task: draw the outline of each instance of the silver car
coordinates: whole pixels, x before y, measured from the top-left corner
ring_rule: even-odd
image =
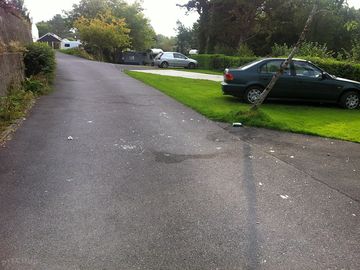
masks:
[[[184,55],[180,53],[174,52],[164,52],[155,57],[154,62],[154,64],[162,68],[175,67],[182,67],[192,69],[196,68],[198,66],[198,62],[196,60],[189,58]]]

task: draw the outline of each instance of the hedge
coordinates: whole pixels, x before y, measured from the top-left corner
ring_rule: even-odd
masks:
[[[360,81],[360,64],[349,62],[343,61],[339,61],[335,59],[331,58],[305,57],[299,57],[310,61],[323,69],[327,72],[336,76],[358,81]],[[256,57],[241,57],[227,56],[219,54],[210,55],[206,54],[202,54],[200,55],[196,55],[191,57],[197,60],[199,64],[199,68],[203,69],[214,70],[223,70],[230,67],[238,67],[250,62],[260,59]]]
[[[55,51],[50,47],[49,47],[47,43],[32,43],[27,46],[24,54],[25,72],[27,77],[35,76],[41,74],[45,76],[50,82],[53,78],[56,65],[55,58]]]

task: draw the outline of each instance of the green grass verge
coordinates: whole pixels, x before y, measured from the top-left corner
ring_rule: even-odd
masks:
[[[89,60],[94,60],[94,57],[85,51],[84,49],[80,48],[72,48],[70,49],[60,49],[59,52],[70,55],[76,56]]]
[[[218,71],[209,70],[203,69],[193,69],[177,68],[171,68],[171,70],[175,70],[189,72],[200,73],[204,74],[217,75],[222,75],[225,73]]]
[[[8,96],[0,97],[0,135],[6,128],[12,124],[18,119],[25,116],[27,111],[31,106],[35,98],[33,92],[21,89],[19,90],[13,90],[6,95]]]
[[[8,127],[17,122],[20,118],[24,117],[35,102],[36,97],[43,95],[49,94],[53,89],[51,82],[53,76],[53,72],[45,75],[41,74],[27,78],[24,81],[21,85],[12,85],[9,89],[7,95],[0,97],[0,139],[3,131],[7,131]]]
[[[149,74],[139,72],[127,71],[126,73],[132,77],[141,81],[161,91],[209,118],[213,120],[232,123],[233,122],[242,122],[247,125],[281,130],[346,140],[360,143],[360,110],[351,111],[335,107],[319,107],[292,105],[272,104],[265,104],[260,108],[258,112],[249,112],[249,105],[240,102],[238,99],[222,95],[220,84],[216,82],[173,77]]]

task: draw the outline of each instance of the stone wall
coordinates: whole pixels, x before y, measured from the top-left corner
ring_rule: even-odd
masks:
[[[24,79],[24,72],[23,55],[19,53],[7,53],[3,54],[0,54],[0,96],[5,96],[10,85],[14,84],[15,85],[19,85]]]
[[[31,28],[30,24],[20,17],[12,13],[5,10],[4,8],[0,7],[0,42],[3,47],[9,45],[9,43],[13,41],[18,42],[22,44],[27,44],[32,42],[31,32]],[[13,53],[5,52],[0,55],[0,97],[6,94],[7,90],[11,84],[20,84],[24,79],[24,69],[23,58],[22,53]]]
[[[31,24],[20,17],[10,12],[5,10],[4,8],[0,7],[0,42],[7,44],[12,41],[17,41],[25,44],[32,42],[31,28]]]

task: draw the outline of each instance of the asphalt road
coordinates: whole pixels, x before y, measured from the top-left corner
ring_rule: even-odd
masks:
[[[157,91],[121,73],[122,67],[110,64],[91,62],[70,56],[59,54],[55,92],[40,99],[27,119],[8,143],[0,151],[0,269],[72,270],[171,269],[360,269],[360,202],[339,188],[334,188],[305,171],[283,160],[254,142],[231,133]]]

